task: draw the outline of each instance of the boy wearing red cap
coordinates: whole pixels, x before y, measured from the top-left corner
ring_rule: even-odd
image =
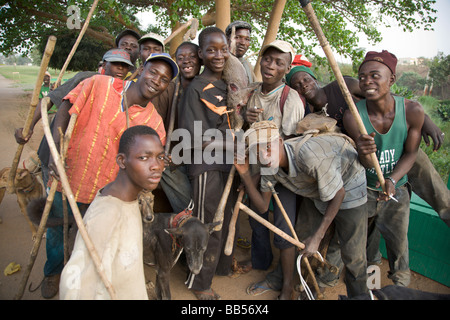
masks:
[[[360,160],[366,169],[368,193],[368,203],[369,217],[374,217],[376,229],[368,238],[368,246],[379,242],[379,235],[382,234],[386,242],[390,269],[389,276],[396,285],[408,286],[410,281],[408,242],[407,234],[409,219],[409,205],[410,197],[407,185],[407,174],[413,165],[416,158],[421,138],[421,131],[424,120],[424,111],[419,103],[391,94],[390,89],[396,79],[395,70],[397,62],[396,56],[384,50],[380,52],[368,52],[359,69],[359,86],[366,98],[357,103],[357,107],[367,131],[368,135],[361,135],[351,114],[346,112],[344,116],[344,125],[349,135],[355,140]],[[375,151],[385,179],[385,188],[383,193],[374,168],[374,164],[369,156]],[[396,200],[390,200],[395,196]]]

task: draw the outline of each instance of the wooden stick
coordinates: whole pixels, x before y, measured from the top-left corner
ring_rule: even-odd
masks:
[[[84,23],[79,35],[78,35],[77,39],[72,48],[65,62],[55,83],[54,88],[55,89],[59,86],[66,69],[76,51],[78,46],[84,35],[90,22],[92,16],[97,6],[98,2],[98,0],[94,0],[93,4]]]
[[[181,79],[179,75],[178,78],[174,81],[176,81],[175,89],[174,93],[171,107],[171,111],[168,130],[166,137],[165,154],[168,155],[170,151],[171,140],[170,138],[172,133],[174,129],[174,125],[178,99],[181,81]]]
[[[112,300],[116,300],[117,298],[114,288],[105,274],[100,258],[92,242],[86,229],[80,212],[71,189],[69,183],[65,170],[51,133],[47,114],[45,110],[41,110],[44,130],[45,135],[47,139],[49,147],[57,168],[63,188],[69,201],[70,206],[78,227],[78,231],[82,237],[89,252],[99,275],[110,295]],[[43,105],[41,109],[44,109]],[[69,143],[65,143],[66,146]]]
[[[225,208],[227,203],[228,198],[233,182],[236,170],[235,166],[233,165],[229,173],[226,184],[223,191],[222,196],[217,209],[215,213],[214,222],[220,221],[221,223],[214,228],[215,231],[220,231],[222,227]]]
[[[361,134],[367,134],[367,131],[364,125],[353,100],[337,63],[335,59],[329,44],[325,36],[315,13],[309,0],[299,0],[302,7],[307,16],[310,23],[320,43],[334,73],[345,100],[356,122]],[[384,192],[385,190],[385,180],[375,153],[371,153],[371,158],[381,186]]]
[[[49,191],[41,220],[36,234],[36,238],[31,252],[29,262],[27,266],[24,270],[24,273],[19,288],[18,292],[15,297],[15,301],[21,299],[24,293],[25,288],[29,278],[29,276],[33,267],[40,247],[43,235],[45,231],[48,218],[52,205],[54,198],[55,193],[58,185],[57,179],[53,180]],[[74,127],[76,120],[76,115],[73,115],[71,118],[65,134],[65,138],[70,140]],[[41,108],[46,109],[47,104],[50,100],[49,96],[42,99]],[[67,151],[67,144],[64,150],[64,155]]]
[[[179,34],[183,31],[187,29],[188,27],[192,25],[192,26],[195,31],[196,32],[190,35],[190,36],[192,40],[195,38],[195,34],[198,29],[199,24],[197,19],[193,18],[182,25],[169,36],[169,37],[164,40],[164,44],[166,45],[167,44],[171,41]]]
[[[47,42],[42,59],[32,96],[28,113],[22,133],[25,138],[28,135],[31,125],[36,107],[39,101],[39,96],[43,81],[44,76],[48,66],[49,62],[54,50],[57,38],[54,36],[50,36]],[[15,187],[14,183],[16,173],[20,159],[24,146],[24,144],[19,144],[12,164],[8,179],[7,190],[11,194],[15,192]]]
[[[239,215],[239,206],[242,201],[245,191],[243,188],[239,193],[237,201],[234,208],[233,214],[231,218],[228,233],[228,235],[225,247],[224,252],[227,256],[230,256],[232,252],[233,248],[235,233],[235,231],[237,219]]]
[[[262,224],[270,230],[277,234],[284,239],[290,242],[296,246],[301,249],[305,249],[305,245],[299,241],[293,238],[275,226],[255,212],[243,204],[241,202],[239,205],[239,209],[243,211],[249,215],[257,221]]]
[[[297,240],[298,242],[298,237],[292,224],[274,188],[274,187],[270,181],[267,184],[271,190],[273,196],[277,204],[281,211],[286,222],[287,223],[290,230],[296,241]],[[303,258],[307,267],[308,272],[312,279],[313,283],[313,285],[318,295],[319,300],[324,298],[324,297],[319,288],[316,278],[312,269],[309,262],[308,258],[305,256]]]

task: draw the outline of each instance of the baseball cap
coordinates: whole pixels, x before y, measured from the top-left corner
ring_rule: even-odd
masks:
[[[148,33],[144,35],[138,40],[139,45],[140,44],[147,40],[153,40],[157,42],[163,47],[163,51],[165,50],[164,39],[163,37],[155,33]]]
[[[250,151],[258,144],[268,143],[277,140],[280,136],[279,129],[275,122],[268,120],[260,121],[253,123],[249,129],[245,132],[244,137],[246,143]]]
[[[115,49],[108,50],[104,55],[103,57],[103,61],[112,62],[122,62],[127,64],[131,66],[135,66],[131,63],[130,58],[130,56],[128,52],[122,49],[115,48]]]
[[[291,59],[290,63],[291,65],[294,60],[295,56],[295,52],[291,44],[285,41],[279,40],[274,40],[274,41],[264,46],[261,50],[260,56],[261,55],[262,56],[267,49],[271,47],[273,47],[285,53],[290,53],[291,55]]]
[[[398,61],[395,55],[391,53],[386,50],[382,50],[381,52],[371,51],[367,52],[366,56],[365,57],[358,70],[360,69],[363,64],[369,61],[376,61],[381,63],[385,65],[390,69],[393,74],[395,74],[396,70],[397,61]]]
[[[130,29],[125,29],[116,36],[115,42],[117,47],[119,46],[119,42],[122,37],[126,35],[131,35],[137,39],[139,40],[141,36],[135,31]]]
[[[312,65],[312,63],[304,56],[300,54],[296,54],[292,63],[293,66],[298,66],[302,65],[308,67],[309,69]]]
[[[171,66],[173,74],[173,78],[174,80],[177,76],[179,72],[179,68],[175,61],[174,61],[168,53],[152,53],[147,59],[144,64],[144,67],[147,63],[148,62],[154,60],[162,60],[166,62]]]

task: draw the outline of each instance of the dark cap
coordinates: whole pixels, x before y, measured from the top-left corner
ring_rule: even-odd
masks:
[[[134,67],[134,66],[130,60],[130,56],[128,52],[122,49],[115,48],[110,50],[105,53],[103,57],[103,61],[112,62],[122,62]]]
[[[232,28],[235,27],[235,30],[242,29],[247,29],[251,32],[252,31],[252,27],[248,22],[242,21],[235,21],[231,23],[226,27],[225,33],[227,37],[230,37],[232,32]]]
[[[147,63],[148,62],[154,60],[162,60],[169,64],[170,65],[172,69],[173,75],[172,79],[176,78],[179,72],[179,68],[175,61],[174,61],[168,53],[152,53],[147,59],[144,64],[144,67]]]
[[[396,73],[396,69],[397,61],[398,61],[395,55],[391,53],[386,50],[382,50],[382,52],[371,51],[367,52],[367,53],[364,59],[359,68],[360,71],[360,69],[364,63],[371,61],[376,61],[381,63],[387,66],[391,71],[394,75]]]
[[[137,39],[138,41],[141,37],[138,33],[133,30],[129,29],[126,29],[124,30],[118,34],[115,40],[116,45],[117,47],[119,46],[119,42],[122,37],[126,35],[131,35]]]

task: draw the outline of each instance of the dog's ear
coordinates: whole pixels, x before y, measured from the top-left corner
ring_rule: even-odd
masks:
[[[177,237],[181,237],[183,234],[181,228],[167,228],[169,229],[164,229],[165,232],[169,234],[171,234]]]
[[[222,221],[215,221],[217,222],[213,222],[206,225],[207,228],[210,235],[211,234],[215,231],[214,228],[222,223],[220,222]]]

